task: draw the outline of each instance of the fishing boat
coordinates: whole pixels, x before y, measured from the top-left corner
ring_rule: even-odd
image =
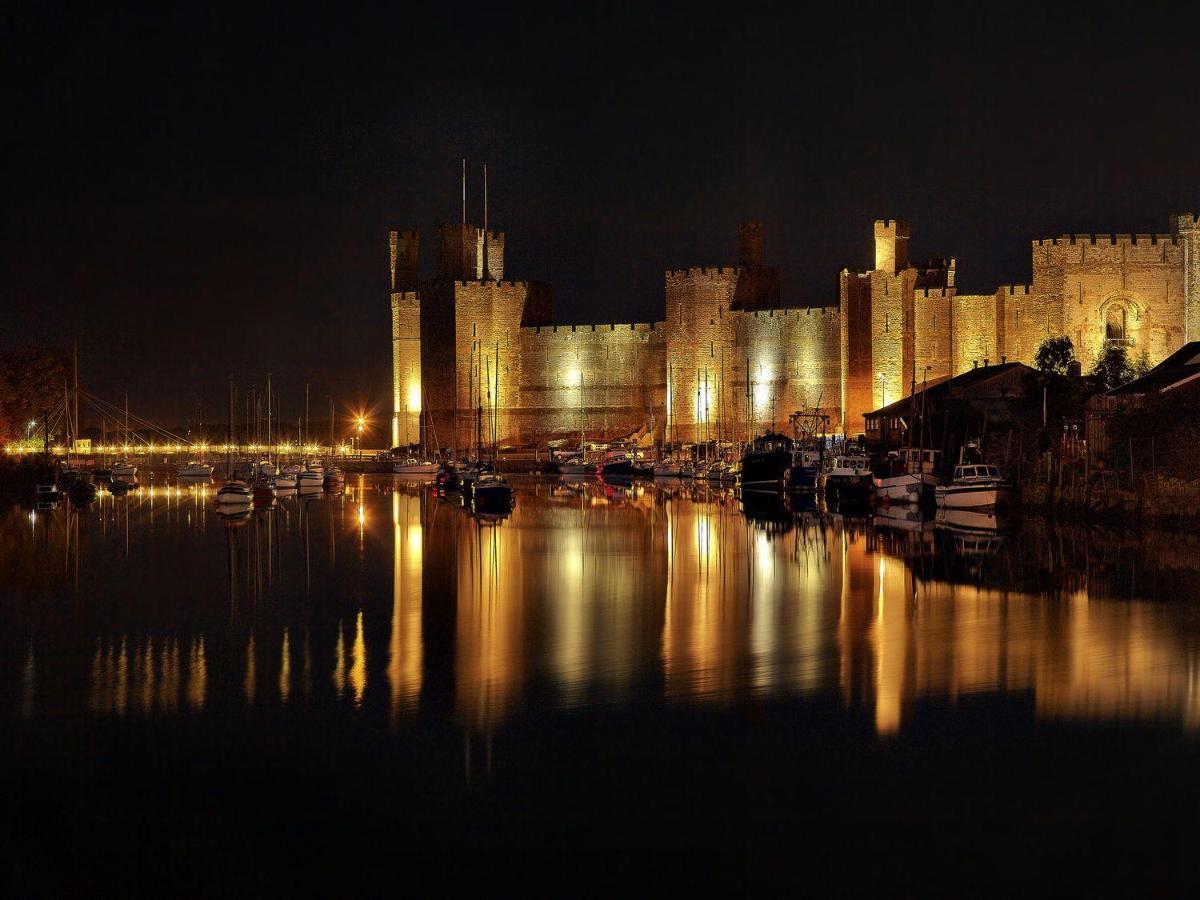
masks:
[[[824,456],[821,449],[808,447],[793,448],[791,463],[784,475],[784,489],[794,493],[809,492],[815,492]]]
[[[873,486],[877,497],[896,503],[919,503],[932,500],[940,479],[936,474],[940,459],[940,451],[916,448],[904,448],[887,454],[873,478]]]
[[[741,461],[741,487],[756,490],[777,490],[782,487],[784,475],[791,465],[792,457],[793,440],[785,435],[774,433],[768,433],[755,439],[746,450]]]
[[[113,464],[111,468],[111,475],[115,478],[134,477],[137,472],[137,465],[126,461],[120,461]]]
[[[603,477],[631,477],[635,474],[633,461],[628,450],[622,449],[609,449],[600,467],[599,474]]]
[[[560,474],[568,476],[585,476],[597,474],[597,466],[593,463],[587,462],[583,456],[573,456],[559,463],[559,470]]]
[[[397,474],[408,475],[423,475],[427,476],[434,475],[438,472],[440,464],[436,461],[424,460],[413,457],[393,464],[392,471]]]
[[[182,478],[211,478],[213,471],[213,466],[204,463],[194,462],[190,462],[180,467],[177,475]]]
[[[818,489],[824,493],[827,502],[835,505],[845,503],[868,502],[873,492],[872,474],[869,458],[862,451],[848,450],[830,458],[828,465],[818,478]]]
[[[981,464],[961,464],[956,466],[950,483],[939,485],[933,491],[938,508],[963,509],[987,509],[1006,504],[1011,500],[1012,488],[1011,483],[1003,477],[996,466]]]
[[[502,476],[491,473],[480,474],[476,481],[474,487],[474,502],[477,510],[494,512],[510,510],[513,502],[513,489]]]

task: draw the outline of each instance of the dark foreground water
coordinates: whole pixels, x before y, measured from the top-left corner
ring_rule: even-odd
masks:
[[[63,888],[109,895],[162,887],[274,895],[298,888],[342,895],[369,879],[392,893],[520,886],[555,896],[704,893],[1064,894],[1085,888],[1172,896],[1195,883],[1200,791],[1200,544],[1189,534],[1095,532],[1028,519],[998,533],[895,516],[838,516],[759,502],[746,509],[732,493],[522,481],[512,517],[492,522],[393,477],[364,477],[339,494],[287,499],[238,521],[221,518],[200,489],[157,487],[75,509],[0,508],[0,775],[4,798],[3,883],[16,892]]]

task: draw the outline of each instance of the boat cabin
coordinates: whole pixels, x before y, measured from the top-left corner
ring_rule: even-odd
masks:
[[[953,478],[953,482],[963,482],[967,483],[985,480],[997,480],[1001,478],[999,470],[996,466],[978,464],[980,465],[963,465],[955,467]]]

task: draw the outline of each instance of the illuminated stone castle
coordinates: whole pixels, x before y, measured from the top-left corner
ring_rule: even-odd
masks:
[[[392,231],[389,236],[393,356],[393,445],[417,442],[425,422],[441,448],[467,448],[479,432],[503,444],[536,444],[586,433],[588,441],[634,436],[685,442],[743,436],[786,426],[789,414],[799,410],[827,414],[833,431],[861,432],[864,413],[908,394],[913,386],[1001,360],[1030,362],[1046,337],[1068,335],[1086,368],[1109,342],[1156,363],[1200,332],[1200,219],[1185,214],[1172,218],[1170,234],[1072,235],[1032,241],[1032,283],[1005,285],[983,296],[957,293],[954,258],[910,263],[908,224],[891,219],[874,223],[875,267],[865,272],[842,271],[837,305],[786,303],[781,298],[779,270],[764,264],[762,226],[740,226],[737,264],[665,272],[665,318],[655,323],[552,324],[552,290],[545,282],[504,280],[505,235],[464,224],[438,228],[434,277],[421,279],[418,231]]]

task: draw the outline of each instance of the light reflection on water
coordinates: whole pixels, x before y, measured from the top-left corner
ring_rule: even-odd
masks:
[[[0,709],[27,717],[157,716],[217,710],[345,704],[395,723],[428,715],[479,731],[547,709],[670,704],[722,704],[831,697],[872,717],[880,735],[904,730],[918,703],[947,707],[970,695],[1003,694],[1027,703],[1041,720],[1169,721],[1190,729],[1200,721],[1200,617],[1196,613],[1197,548],[1186,535],[1089,533],[1028,518],[1019,529],[998,533],[945,529],[894,510],[867,520],[768,508],[748,517],[728,491],[523,482],[511,518],[485,521],[417,486],[382,477],[352,479],[343,494],[288,498],[241,519],[223,519],[198,489],[144,489],[124,497],[104,496],[85,511],[9,509],[0,514],[2,634]]]

